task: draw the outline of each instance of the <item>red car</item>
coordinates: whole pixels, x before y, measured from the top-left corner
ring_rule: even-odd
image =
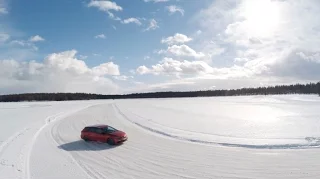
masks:
[[[127,140],[127,136],[126,133],[116,129],[110,126],[106,125],[94,125],[92,126],[88,126],[84,128],[81,132],[81,138],[86,141],[90,141],[105,142],[111,145],[115,145],[123,142]]]

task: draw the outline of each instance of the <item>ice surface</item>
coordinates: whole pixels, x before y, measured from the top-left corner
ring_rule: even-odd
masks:
[[[253,96],[231,97],[156,99],[112,100],[55,102],[34,102],[0,103],[1,128],[0,133],[0,178],[319,178],[320,138],[320,97],[313,95],[283,95],[279,96]],[[119,146],[112,146],[102,143],[85,142],[80,139],[80,132],[84,126],[93,124],[109,124],[118,129],[125,131],[128,135],[128,141]]]

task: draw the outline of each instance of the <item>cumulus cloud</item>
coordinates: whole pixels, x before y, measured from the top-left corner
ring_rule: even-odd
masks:
[[[9,43],[12,45],[16,45],[24,47],[31,48],[32,50],[37,51],[38,49],[39,48],[32,43],[32,42],[21,40],[14,40]]]
[[[316,0],[292,2],[293,1],[281,1],[265,0],[257,2],[252,0],[233,1],[231,0],[217,0],[212,2],[209,6],[203,9],[193,17],[192,22],[200,26],[195,28],[202,29],[192,37],[192,41],[188,46],[183,43],[166,43],[165,38],[161,41],[169,45],[167,49],[156,51],[160,54],[171,55],[180,60],[162,61],[152,66],[141,66],[136,69],[137,74],[168,75],[172,75],[181,76],[176,80],[172,79],[168,81],[151,84],[143,83],[144,89],[153,90],[157,91],[162,88],[169,90],[192,90],[207,89],[213,86],[217,88],[228,88],[255,87],[263,85],[288,84],[295,83],[304,83],[312,81],[319,81],[320,77],[320,50],[319,46],[320,40],[320,23],[317,18],[320,11],[320,3]],[[204,57],[199,59],[210,67],[208,68],[200,68],[202,73],[194,73],[199,70],[190,70],[191,74],[185,74],[181,65],[193,62],[194,61],[180,61],[181,57]],[[210,62],[205,60],[210,58]],[[194,64],[188,66],[194,67]]]
[[[206,55],[201,52],[197,52],[188,46],[184,44],[182,45],[173,45],[168,47],[167,50],[161,50],[157,53],[161,54],[165,54],[172,55],[180,57],[187,57],[198,58],[202,58]]]
[[[29,38],[30,43],[31,42],[35,42],[44,41],[46,40],[42,37],[38,35],[36,35]]]
[[[84,55],[79,55],[79,58],[85,60],[83,59],[87,59],[89,57]]]
[[[109,18],[117,21],[121,21],[121,18],[116,16],[112,13],[111,12],[107,12],[107,13],[109,16]]]
[[[92,68],[88,67],[85,62],[76,58],[77,51],[73,50],[58,53],[54,53],[47,56],[42,63],[33,61],[25,62],[21,62],[13,60],[0,60],[0,80],[1,84],[7,84],[0,87],[0,93],[11,93],[34,92],[80,92],[103,93],[113,93],[118,90],[118,86],[111,81],[107,76],[120,75],[119,66],[111,62],[104,63]]]
[[[236,58],[235,57],[234,62],[247,62],[249,60],[246,58]]]
[[[161,43],[165,43],[170,45],[177,44],[183,44],[188,42],[192,40],[193,39],[186,36],[186,35],[178,33],[177,32],[174,36],[170,36],[166,38],[163,38],[161,41]]]
[[[305,52],[295,49],[296,50],[291,50],[278,59],[272,62],[266,63],[265,65],[267,69],[267,71],[263,72],[267,75],[268,75],[285,78],[291,78],[297,80],[318,81],[320,78],[320,53],[318,52],[308,52],[310,51]]]
[[[162,74],[170,75],[193,74],[203,74],[212,73],[213,71],[212,67],[211,67],[206,63],[202,61],[185,61],[187,60],[182,61],[174,60],[175,59],[165,57],[164,59],[157,64],[152,66],[151,68],[147,68],[146,66],[141,66],[137,68],[136,72],[140,74],[153,74],[157,75]]]
[[[141,21],[136,18],[127,18],[129,19],[125,19],[121,22],[124,24],[134,23],[140,26],[142,23],[140,22]]]
[[[114,79],[121,81],[127,81],[129,79],[133,78],[133,76],[129,76],[121,75],[119,76],[113,76]]]
[[[155,19],[151,19],[149,22],[149,25],[144,31],[154,30],[158,28],[159,28],[157,21]]]
[[[238,68],[246,72],[247,75],[268,78],[274,78],[280,81],[290,78],[297,81],[303,80],[308,81],[312,79],[311,77],[318,77],[318,74],[314,68],[318,68],[319,56],[320,49],[318,45],[320,42],[320,36],[319,32],[320,22],[315,18],[319,15],[320,9],[319,2],[315,0],[294,2],[290,1],[278,1],[266,0],[259,2],[248,0],[239,1],[225,0],[216,0],[209,6],[198,13],[194,18],[200,26],[202,31],[201,36],[204,39],[212,39],[217,47],[222,46],[224,52],[215,58],[215,63],[226,68],[236,67],[236,65],[224,62],[242,63]],[[210,48],[205,48],[205,41],[197,42],[197,48],[208,54]],[[308,27],[307,29],[302,27]]]
[[[3,14],[8,14],[8,12],[6,8],[0,7],[0,15]]]
[[[196,33],[196,35],[201,35],[202,33],[202,31],[201,30],[197,30]]]
[[[123,9],[122,7],[117,5],[115,2],[107,1],[96,1],[95,0],[91,1],[88,5],[88,7],[95,7],[102,11],[108,12],[110,10],[118,11],[122,11]]]
[[[143,65],[144,66],[139,66],[136,71],[138,73],[142,75],[142,74],[146,74],[149,73],[150,70],[145,66]],[[132,74],[135,74],[133,73],[135,72],[131,71]]]
[[[0,16],[6,14],[8,14],[8,11],[6,7],[7,7],[7,4],[4,0],[0,0]]]
[[[5,33],[0,33],[0,43],[4,43],[6,41],[10,38],[10,35]]]
[[[96,39],[105,39],[107,37],[103,34],[100,34],[93,37]]]
[[[144,59],[145,60],[150,59],[150,56],[144,56],[143,60]]]
[[[152,2],[157,3],[168,2],[170,0],[144,0],[144,2]]]
[[[119,68],[120,67],[112,62],[107,62],[109,63],[105,63],[98,65],[100,66],[93,67],[92,70],[93,74],[98,76],[111,75],[120,75]]]
[[[101,11],[103,11],[107,13],[111,19],[120,21],[122,19],[118,17],[117,17],[111,12],[110,12],[111,10],[116,11],[122,11],[123,9],[122,7],[118,5],[114,2],[109,1],[105,0],[106,1],[100,0],[102,1],[92,0],[88,5],[88,7],[93,7],[97,8]]]
[[[313,53],[311,52],[306,53],[302,52],[298,52],[297,55],[301,56],[299,57],[307,61],[315,62],[316,63],[320,63],[320,53],[318,52]]]
[[[169,5],[171,6],[167,6],[166,9],[169,13],[171,15],[175,13],[180,13],[183,17],[184,13],[184,9],[182,9],[182,8],[175,5]]]
[[[257,87],[261,86],[262,79],[252,78],[232,78],[228,79],[228,84],[225,79],[205,79],[185,78],[180,79],[174,79],[164,82],[156,83],[158,82],[148,83],[140,83],[135,86],[131,88],[126,89],[125,93],[138,92],[146,92],[169,91],[195,91],[199,90],[220,89],[233,89],[243,87]],[[266,85],[275,85],[279,84],[279,83],[269,79],[264,81]],[[281,83],[286,84],[285,82],[281,82]]]

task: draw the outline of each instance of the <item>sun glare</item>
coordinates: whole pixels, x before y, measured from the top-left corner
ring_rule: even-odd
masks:
[[[271,35],[276,29],[279,23],[280,16],[278,3],[267,0],[255,0],[253,1],[248,1],[244,4],[243,9],[243,13],[246,20],[246,27],[249,34],[253,36],[259,37],[263,37]]]

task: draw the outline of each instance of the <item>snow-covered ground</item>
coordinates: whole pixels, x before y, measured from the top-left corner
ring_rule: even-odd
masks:
[[[320,178],[320,98],[316,95],[283,95],[281,96],[254,96],[197,98],[157,99],[114,100],[84,101],[56,102],[34,102],[0,103],[0,178]],[[93,124],[109,124],[128,133],[129,140],[120,146],[110,146],[106,144],[90,142],[85,142],[80,139],[80,132],[84,126]]]

